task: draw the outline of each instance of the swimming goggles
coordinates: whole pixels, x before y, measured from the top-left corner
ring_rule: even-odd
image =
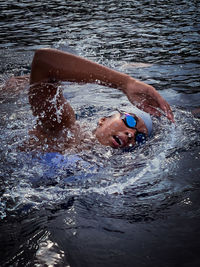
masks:
[[[127,113],[119,110],[118,109],[116,110],[120,113],[120,117],[126,126],[129,128],[136,130],[135,137],[136,144],[141,144],[145,142],[146,140],[146,134],[138,131],[136,127],[137,127],[137,123],[138,119],[136,115]]]

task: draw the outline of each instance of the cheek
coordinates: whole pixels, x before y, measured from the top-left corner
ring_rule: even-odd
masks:
[[[104,125],[100,128],[99,132],[99,136],[100,134],[101,138],[103,138],[107,136],[108,136],[111,131],[109,126]]]
[[[108,136],[112,135],[121,130],[122,130],[121,124],[119,122],[115,121],[116,122],[106,123],[103,125],[101,127],[100,133],[102,137],[105,136],[105,137]]]
[[[110,129],[111,131],[120,130],[123,128],[120,122],[116,121],[114,122],[110,125]]]
[[[119,128],[120,124],[118,122],[114,122],[113,125],[114,128]]]

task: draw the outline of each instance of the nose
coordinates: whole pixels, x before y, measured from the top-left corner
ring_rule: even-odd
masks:
[[[133,139],[132,138],[132,134],[130,133],[127,134],[129,140]]]
[[[135,133],[135,129],[134,131],[126,131],[126,135],[127,135],[129,141],[131,141],[134,137]]]

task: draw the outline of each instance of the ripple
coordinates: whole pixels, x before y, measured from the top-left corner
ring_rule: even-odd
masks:
[[[164,2],[160,1],[149,4],[149,1],[73,1],[69,3],[63,0],[51,1],[47,4],[41,1],[17,1],[7,0],[0,3],[1,12],[0,17],[0,77],[1,81],[0,92],[0,180],[1,190],[0,194],[1,236],[3,258],[0,262],[22,266],[27,264],[44,265],[70,265],[76,257],[77,266],[82,266],[85,254],[91,264],[86,261],[86,266],[94,266],[94,258],[100,263],[111,262],[110,266],[125,265],[123,259],[127,263],[133,253],[138,255],[133,261],[138,267],[150,259],[158,266],[163,264],[170,265],[172,261],[171,255],[180,255],[178,264],[181,265],[181,257],[189,264],[191,256],[191,249],[199,246],[198,241],[192,240],[192,236],[198,236],[199,214],[199,146],[200,120],[192,116],[190,110],[199,108],[199,17],[199,3],[195,1]],[[53,168],[38,160],[38,155],[23,154],[19,148],[28,137],[28,132],[33,126],[35,122],[30,110],[26,93],[18,94],[7,94],[2,90],[5,80],[12,75],[21,75],[29,73],[33,52],[40,47],[54,47],[80,55],[131,75],[156,87],[172,106],[175,116],[176,124],[171,126],[165,118],[154,119],[154,132],[152,137],[145,145],[130,152],[116,151],[95,146],[91,151],[84,151],[78,154],[90,168],[83,164],[75,168]],[[75,109],[78,117],[84,123],[89,123],[94,128],[99,116],[106,116],[116,108],[131,109],[127,99],[120,91],[98,85],[82,85],[65,83],[64,94]],[[165,255],[167,244],[173,251],[168,251],[166,258],[159,261],[159,255]],[[165,236],[165,244],[159,240],[158,236]],[[108,250],[108,244],[112,243],[112,249]],[[152,253],[154,246],[156,253]]]

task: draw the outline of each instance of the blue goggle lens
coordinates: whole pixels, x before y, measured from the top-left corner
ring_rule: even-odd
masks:
[[[136,126],[136,121],[134,117],[130,115],[126,115],[126,122],[129,127],[132,128]]]
[[[137,133],[135,138],[135,142],[136,140],[137,144],[141,144],[145,142],[146,141],[146,137],[145,134],[141,133]]]
[[[136,129],[136,133],[135,138],[136,144],[141,144],[145,143],[146,139],[146,134],[139,132],[138,131],[136,127],[137,125],[137,120],[133,115],[126,113],[124,113],[120,112],[121,116],[121,118],[127,127],[128,126],[130,128]]]

